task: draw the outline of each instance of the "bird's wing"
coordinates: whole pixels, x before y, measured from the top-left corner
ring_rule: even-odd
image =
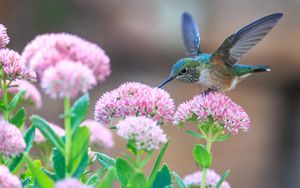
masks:
[[[182,35],[185,47],[185,52],[186,50],[187,55],[192,57],[195,56],[200,53],[200,36],[197,24],[193,18],[189,13],[186,12],[182,14]]]
[[[277,14],[272,14],[262,18],[246,26],[237,32],[229,36],[221,45],[215,52],[211,58],[216,58],[221,60],[228,65],[232,65],[238,62],[242,55],[248,51],[267,35],[269,32],[283,15],[282,13],[275,13]]]

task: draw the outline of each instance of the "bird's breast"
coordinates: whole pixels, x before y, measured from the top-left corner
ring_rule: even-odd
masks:
[[[200,84],[204,85],[208,87],[211,87],[215,84],[212,82],[210,70],[208,69],[201,69],[200,72],[199,80],[199,84]]]
[[[224,91],[227,91],[232,89],[236,86],[239,81],[238,77],[233,75],[231,72],[225,69],[221,69],[217,67],[213,67],[209,68],[203,69],[200,71],[199,81],[199,84],[205,85],[206,87],[213,88],[218,88]]]

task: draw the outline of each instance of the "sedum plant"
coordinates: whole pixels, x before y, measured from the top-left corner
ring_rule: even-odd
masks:
[[[191,100],[180,104],[176,110],[174,101],[165,90],[136,82],[128,82],[111,91],[104,93],[95,104],[94,120],[86,117],[91,105],[88,92],[110,75],[110,60],[102,48],[97,45],[75,35],[66,33],[57,33],[43,34],[36,37],[25,47],[21,55],[13,50],[4,47],[10,42],[5,27],[0,24],[0,108],[2,115],[0,122],[0,188],[34,188],[38,187],[45,188],[107,188],[119,186],[123,188],[168,188],[172,187],[187,188],[227,188],[231,186],[225,181],[229,173],[229,169],[221,176],[211,169],[213,160],[212,153],[212,145],[216,142],[226,141],[230,136],[249,129],[250,125],[249,117],[243,109],[222,93],[214,92],[207,92],[196,96]],[[171,171],[163,158],[168,146],[169,138],[163,130],[164,126],[170,124],[181,126],[187,122],[194,122],[197,127],[197,132],[187,131],[190,135],[204,140],[206,144],[195,144],[192,154],[199,168],[197,172],[182,178],[175,172]],[[43,93],[55,100],[62,100],[62,106],[64,113],[57,116],[65,121],[63,126],[56,125],[38,115],[32,115],[27,119],[26,106],[42,107],[41,93],[32,82],[37,80]],[[112,134],[114,130],[118,136],[122,137],[126,142],[126,147],[120,156],[114,157],[109,156],[103,153],[104,149],[110,149],[115,145]],[[145,165],[153,165],[150,174],[144,171]],[[155,158],[154,163],[150,164],[151,158]],[[30,152],[33,146],[37,152]]]
[[[161,126],[171,121],[174,114],[175,107],[173,99],[171,99],[169,94],[163,90],[158,88],[154,88],[140,83],[133,82],[124,84],[112,91],[103,94],[95,105],[95,119],[109,127],[117,129],[117,134],[127,140],[126,146],[127,152],[122,154],[124,155],[113,159],[107,167],[107,159],[105,155],[97,154],[102,157],[98,159],[100,163],[110,169],[114,169],[116,175],[115,177],[120,183],[122,187],[165,187],[172,186],[171,173],[166,163],[160,168],[161,161],[168,145],[168,139]],[[149,176],[143,172],[143,167],[148,164],[153,155],[154,151],[159,149],[161,145],[163,145],[157,157],[153,168]],[[121,119],[114,127],[111,122],[113,118]]]
[[[235,135],[240,131],[247,131],[250,126],[250,120],[247,114],[242,107],[233,102],[230,98],[219,92],[211,92],[207,93],[204,93],[194,97],[192,100],[180,104],[174,116],[174,125],[182,125],[186,122],[191,122],[196,123],[198,132],[188,131],[188,133],[197,138],[205,140],[205,145],[201,144],[196,144],[192,151],[194,159],[201,169],[201,188],[205,188],[207,184],[207,173],[212,164],[212,147],[213,143],[226,141],[231,135]],[[229,171],[225,171],[223,178],[228,176]],[[224,179],[220,179],[218,187],[219,187]]]

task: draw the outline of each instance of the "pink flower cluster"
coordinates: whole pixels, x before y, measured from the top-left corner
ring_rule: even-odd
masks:
[[[199,121],[208,121],[209,115],[214,119],[216,124],[223,124],[225,128],[229,130],[231,134],[237,134],[239,130],[247,131],[250,126],[250,120],[247,114],[242,107],[232,101],[230,98],[219,92],[211,92],[207,94],[201,94],[195,97],[191,100],[184,103],[180,104],[175,114],[173,123],[176,125],[186,121],[189,121],[191,117],[196,116]]]
[[[153,88],[149,86],[140,83],[132,82],[123,84],[118,88],[112,91],[105,93],[98,101],[95,108],[95,119],[100,122],[107,124],[110,124],[112,117],[121,117],[123,118],[127,116],[146,116],[153,119],[161,124],[163,123],[172,121],[175,107],[173,99],[171,99],[169,94],[165,91],[161,89],[157,88]]]
[[[74,178],[69,178],[62,180],[59,181],[55,184],[55,188],[92,188],[92,186],[88,186],[83,184],[78,180]]]
[[[6,79],[12,81],[19,79],[31,80],[35,80],[36,76],[35,72],[26,69],[25,65],[21,62],[21,58],[19,54],[13,50],[12,50],[5,48],[9,42],[9,38],[6,31],[6,27],[4,25],[0,24],[0,65],[1,69],[3,72],[1,76]]]
[[[3,188],[21,188],[22,186],[20,181],[17,176],[13,175],[6,166],[0,165],[0,187]]]
[[[6,47],[9,42],[9,38],[6,31],[6,27],[4,25],[0,24],[0,48],[2,48]]]
[[[110,59],[100,47],[77,36],[66,33],[53,33],[51,34],[47,34],[39,35],[28,44],[22,53],[23,61],[32,70],[37,71],[39,77],[42,81],[42,87],[45,89],[46,93],[53,97],[62,97],[69,96],[73,97],[78,94],[79,91],[84,92],[96,85],[97,81],[104,81],[106,77],[110,74]],[[62,69],[64,64],[65,68]],[[62,79],[62,75],[65,75]]]
[[[86,126],[89,128],[90,132],[90,143],[93,144],[101,146],[105,148],[112,148],[114,145],[113,135],[109,129],[105,127],[101,124],[93,120],[86,120],[80,125],[85,126]]]
[[[13,50],[11,50],[6,48],[4,49],[0,49],[0,64],[2,68],[4,74],[3,77],[9,80],[25,79],[26,80],[34,80],[36,79],[36,75],[35,72],[31,71],[26,69],[25,65],[19,60],[21,60],[21,56],[16,52]]]
[[[54,65],[60,61],[65,60],[71,61],[85,65],[91,70],[92,70],[96,80],[103,81],[110,73],[110,61],[109,57],[105,54],[104,50],[97,45],[93,43],[87,41],[75,35],[70,34],[66,33],[52,33],[50,34],[43,34],[36,37],[26,46],[22,54],[23,59],[30,68],[36,70],[38,74],[42,74],[47,68]]]
[[[122,137],[128,140],[129,141],[134,141],[135,145],[138,150],[142,150],[151,151],[155,149],[158,149],[160,144],[164,144],[167,142],[167,138],[160,126],[158,126],[156,122],[151,119],[144,117],[134,117],[132,116],[120,121],[116,126],[117,128],[117,134]]]
[[[20,131],[17,127],[11,124],[4,120],[0,120],[0,154],[1,154],[5,156],[16,156],[23,152],[25,150],[26,144]]]
[[[41,82],[41,86],[45,92],[45,93],[49,95],[53,98],[62,98],[66,96],[72,97],[74,98],[81,92],[85,93],[94,86],[96,85],[96,80],[91,70],[87,66],[77,63],[70,61],[63,60],[59,62],[55,65],[48,68],[44,73]]]
[[[37,88],[31,83],[25,80],[17,80],[11,83],[11,87],[7,90],[9,94],[14,95],[23,90],[27,91],[26,92],[25,95],[23,99],[26,103],[33,104],[36,108],[40,108],[42,106],[42,102],[41,95]],[[2,97],[2,91],[0,88],[0,97]]]
[[[61,137],[65,135],[65,130],[63,129],[59,126],[52,123],[49,123],[49,125],[58,136]],[[34,142],[39,143],[39,144],[42,143],[46,142],[46,140],[43,134],[37,129],[36,130],[34,140]]]
[[[201,184],[202,176],[202,172],[200,171],[198,171],[194,173],[186,176],[183,180],[186,186],[200,186]],[[208,169],[207,172],[206,183],[206,187],[216,187],[216,186],[218,182],[221,178],[219,174],[218,174],[213,170]],[[220,187],[221,188],[230,188],[230,186],[228,182],[226,181],[224,181]]]

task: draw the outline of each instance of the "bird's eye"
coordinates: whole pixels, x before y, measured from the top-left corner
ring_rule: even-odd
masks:
[[[181,73],[184,73],[182,74],[186,73],[187,69],[185,68],[183,69],[182,69]]]

